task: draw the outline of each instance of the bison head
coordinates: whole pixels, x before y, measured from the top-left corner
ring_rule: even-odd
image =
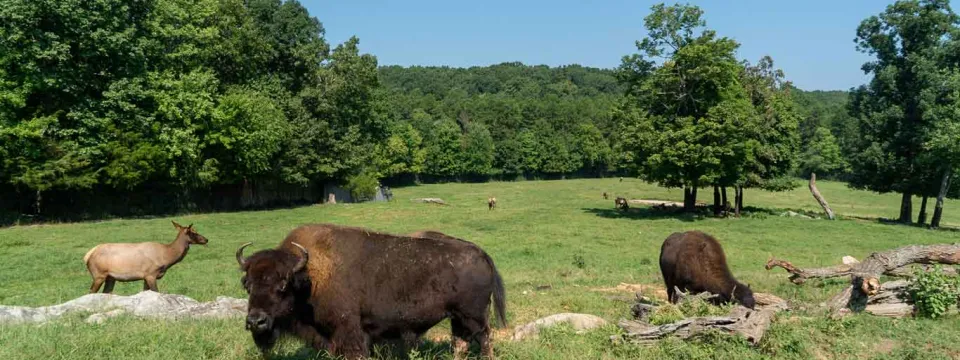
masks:
[[[280,330],[295,316],[295,307],[298,296],[303,300],[303,292],[310,290],[310,280],[304,270],[308,260],[308,253],[300,244],[292,243],[302,252],[299,256],[283,250],[263,250],[244,259],[243,250],[252,243],[243,244],[237,251],[236,257],[241,269],[245,273],[241,280],[243,286],[248,294],[248,315],[246,321],[246,329],[250,331],[258,347],[263,351],[269,350],[274,344],[280,334]]]
[[[733,289],[732,294],[734,299],[739,303],[745,307],[751,309],[755,309],[756,302],[751,289],[749,285],[746,285],[738,283]]]

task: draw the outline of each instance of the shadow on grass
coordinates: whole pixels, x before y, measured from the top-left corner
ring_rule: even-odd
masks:
[[[415,349],[418,355],[414,358],[424,358],[431,359],[452,357],[452,345],[447,341],[438,342],[424,339],[420,343]],[[386,341],[386,342],[374,345],[370,354],[371,358],[392,360],[395,359],[410,359],[410,353],[404,353],[404,348],[399,341]],[[294,353],[290,354],[272,354],[264,358],[274,360],[338,360],[343,358],[332,356],[325,352],[318,352],[309,347],[305,346]],[[476,343],[472,343],[468,355],[472,358],[479,355],[480,350]]]
[[[951,226],[942,225],[938,228],[934,229],[925,224],[923,225],[915,223],[903,223],[896,219],[851,215],[843,215],[843,217],[866,222],[874,222],[880,224],[887,225],[911,227],[935,231],[960,232],[960,228]]]
[[[638,220],[643,219],[675,219],[688,222],[703,220],[710,218],[736,218],[732,213],[718,216],[714,214],[711,206],[698,208],[696,212],[688,213],[678,209],[669,208],[665,209],[647,206],[642,207],[631,207],[626,211],[618,210],[614,208],[582,208],[585,212],[594,214],[599,217],[610,218],[622,218]],[[770,217],[800,217],[813,219],[823,218],[823,214],[807,210],[795,209],[765,208],[749,206],[742,209],[741,218],[762,219]]]

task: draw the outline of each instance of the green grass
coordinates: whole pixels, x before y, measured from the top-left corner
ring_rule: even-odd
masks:
[[[835,211],[846,218],[836,222],[776,216],[784,209],[819,211],[819,207],[805,187],[785,194],[746,190],[745,205],[759,208],[751,215],[738,219],[661,216],[642,209],[625,214],[614,211],[612,197],[681,200],[682,191],[659,188],[631,179],[582,180],[430,185],[397,189],[392,203],[343,204],[268,211],[189,215],[167,218],[14,227],[0,230],[0,304],[35,306],[58,304],[85,294],[91,282],[81,259],[89,248],[103,242],[171,241],[175,233],[170,220],[191,224],[211,241],[207,247],[197,246],[159,282],[159,289],[207,302],[220,295],[244,297],[234,252],[241,243],[255,241],[249,252],[277,245],[292,228],[304,223],[327,222],[361,226],[399,234],[427,228],[441,231],[476,242],[492,255],[506,282],[510,326],[516,326],[556,312],[594,313],[612,322],[629,317],[629,303],[610,299],[610,294],[594,290],[624,283],[661,285],[658,262],[660,244],[671,232],[700,229],[721,239],[734,274],[756,291],[773,293],[791,301],[796,310],[782,314],[757,348],[737,338],[714,335],[688,342],[665,340],[654,346],[612,345],[608,337],[619,332],[614,325],[580,336],[564,326],[544,332],[540,339],[512,342],[499,337],[494,346],[500,359],[657,359],[724,358],[735,359],[884,358],[956,358],[960,352],[960,317],[954,314],[938,320],[884,319],[861,314],[841,320],[829,320],[810,310],[842,288],[843,280],[792,285],[783,271],[765,271],[762,266],[770,256],[785,258],[802,267],[835,265],[847,254],[861,259],[873,252],[905,245],[960,242],[960,231],[929,231],[916,227],[890,225],[858,218],[897,217],[900,197],[849,190],[841,183],[819,182],[820,189]],[[164,322],[129,318],[112,319],[104,325],[87,325],[80,314],[42,325],[0,325],[0,359],[222,359],[255,358],[259,356],[241,320]],[[290,341],[277,352],[281,358],[308,359],[318,355]],[[450,358],[448,346],[433,342],[419,349],[424,358]],[[412,202],[417,197],[441,197],[452,205],[446,207]],[[118,283],[115,293],[129,295],[141,290],[139,283]],[[960,214],[947,203],[944,223],[960,226]],[[485,200],[492,195],[498,198],[498,209],[488,212]],[[428,333],[428,339],[447,335],[446,324]],[[702,191],[700,201],[711,202],[712,192]],[[612,196],[608,201],[600,196],[605,190]],[[539,285],[551,285],[549,290],[535,290]]]

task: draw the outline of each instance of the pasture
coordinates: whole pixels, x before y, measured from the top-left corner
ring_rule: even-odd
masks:
[[[909,244],[960,243],[960,232],[884,224],[874,218],[897,216],[899,196],[848,190],[844,184],[824,181],[817,184],[841,220],[831,221],[778,216],[786,210],[820,211],[805,186],[789,193],[770,193],[747,189],[744,203],[749,214],[739,219],[665,215],[642,208],[624,214],[613,209],[613,197],[682,200],[682,190],[660,188],[632,179],[606,179],[429,185],[394,189],[394,202],[323,205],[265,211],[190,215],[162,218],[14,227],[0,230],[0,304],[34,306],[57,304],[86,294],[91,280],[81,260],[86,250],[101,242],[171,242],[177,233],[169,221],[191,224],[210,241],[207,246],[192,246],[187,257],[158,282],[160,291],[186,295],[200,301],[210,301],[221,295],[245,298],[234,253],[238,246],[252,240],[248,253],[277,245],[289,230],[303,223],[328,222],[366,227],[387,232],[404,233],[422,229],[437,230],[475,242],[491,254],[506,282],[509,328],[552,314],[566,312],[597,314],[612,323],[608,327],[581,335],[565,327],[550,329],[535,340],[509,341],[507,329],[499,330],[493,346],[499,359],[735,359],[960,358],[960,318],[955,314],[935,320],[881,318],[859,314],[839,320],[828,320],[811,309],[844,287],[845,279],[794,286],[782,270],[765,271],[763,265],[770,256],[784,258],[801,267],[835,265],[845,254],[861,259],[873,252]],[[734,275],[757,291],[772,293],[790,301],[793,309],[781,314],[757,348],[730,336],[710,336],[691,341],[663,340],[656,346],[612,345],[608,337],[617,334],[616,320],[630,317],[630,304],[609,297],[633,293],[599,291],[623,283],[663,286],[658,266],[659,247],[669,233],[696,229],[708,232],[721,240]],[[79,314],[41,325],[0,325],[0,359],[254,359],[260,356],[241,320],[163,322],[120,317],[101,325],[87,325]],[[444,324],[432,330],[414,358],[449,358],[448,331]],[[280,359],[313,359],[319,355],[289,341],[276,353]],[[949,226],[960,226],[960,209],[948,201],[944,221]],[[127,295],[141,291],[142,282],[118,283],[113,293]],[[410,198],[442,197],[450,206],[416,203]],[[700,201],[712,202],[712,190],[700,191]],[[497,209],[488,211],[487,198],[497,197]],[[610,193],[610,201],[602,198],[603,191]]]

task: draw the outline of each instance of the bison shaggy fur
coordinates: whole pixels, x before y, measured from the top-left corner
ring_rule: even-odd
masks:
[[[669,299],[672,303],[676,303],[679,298],[675,288],[691,293],[709,292],[718,296],[713,301],[720,303],[735,301],[746,307],[753,309],[755,305],[753,294],[749,286],[739,282],[732,275],[727,264],[723,250],[720,244],[714,237],[699,231],[690,231],[681,233],[674,233],[667,237],[661,248],[660,265]]]
[[[450,319],[455,356],[461,355],[472,341],[478,341],[483,355],[491,355],[489,316],[491,301],[501,326],[505,325],[505,294],[502,280],[489,255],[472,243],[436,232],[425,233],[422,237],[392,235],[359,228],[325,224],[301,226],[291,232],[277,249],[263,250],[244,259],[241,247],[237,252],[237,259],[245,273],[242,282],[249,295],[247,326],[261,351],[268,351],[281,334],[293,334],[319,350],[327,350],[333,355],[354,359],[368,356],[373,342],[389,339],[415,340],[443,319]]]

